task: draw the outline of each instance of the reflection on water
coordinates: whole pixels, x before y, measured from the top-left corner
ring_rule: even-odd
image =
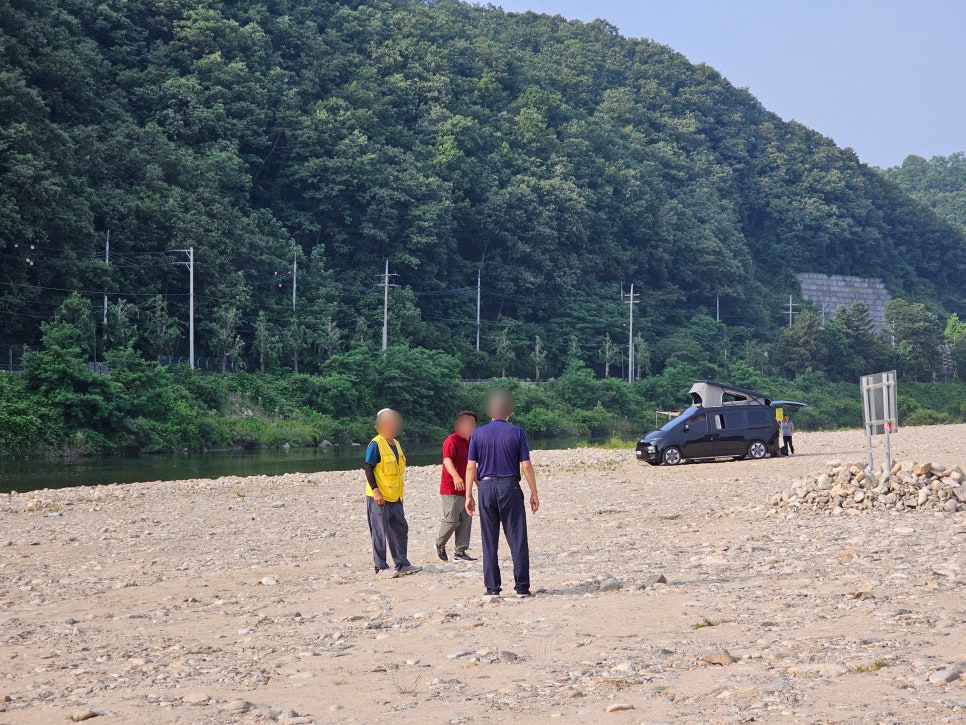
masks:
[[[107,457],[46,461],[41,460],[0,462],[0,493],[15,491],[22,492],[40,489],[144,481],[213,478],[224,476],[276,475],[286,473],[349,470],[362,467],[365,447],[360,446],[336,446],[329,448],[293,448],[289,450],[268,450],[126,457]],[[409,465],[432,465],[440,463],[440,449],[437,445],[413,444],[405,447]],[[534,441],[534,448],[563,448],[573,446],[574,440]]]

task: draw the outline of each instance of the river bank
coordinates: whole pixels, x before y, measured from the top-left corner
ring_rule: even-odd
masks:
[[[29,492],[46,488],[53,489],[121,483],[132,483],[145,480],[172,481],[229,476],[280,475],[287,473],[314,473],[324,471],[359,470],[365,449],[359,444],[336,444],[324,447],[289,447],[236,451],[209,451],[201,453],[157,454],[134,456],[109,456],[48,460],[0,461],[0,494]],[[432,465],[438,462],[440,455],[440,443],[403,443],[410,466]],[[576,444],[573,439],[532,440],[533,449],[551,449],[568,448]]]
[[[412,560],[427,569],[416,577],[374,582],[357,471],[68,488],[0,498],[0,574],[8,584],[0,595],[0,722],[11,725],[44,725],[87,713],[106,723],[229,723],[430,722],[566,721],[649,722],[966,722],[966,680],[955,668],[966,659],[965,561],[966,513],[870,512],[833,516],[774,509],[767,501],[794,479],[823,470],[828,459],[865,460],[861,431],[799,434],[794,458],[656,468],[640,465],[631,451],[584,449],[535,452],[543,508],[530,521],[535,598],[484,600],[480,563],[439,563],[431,547],[439,518],[436,466],[410,469],[406,498]],[[966,464],[966,425],[903,429],[893,439],[895,458]]]

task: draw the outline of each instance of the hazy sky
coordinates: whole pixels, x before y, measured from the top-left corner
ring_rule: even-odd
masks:
[[[895,166],[911,153],[927,157],[966,150],[966,0],[493,0],[507,11],[533,10],[584,20],[602,17],[620,28],[623,35],[649,38],[669,46],[695,62],[705,62],[720,71],[735,86],[749,88],[765,107],[788,120],[794,119],[855,150],[863,161],[880,166]]]

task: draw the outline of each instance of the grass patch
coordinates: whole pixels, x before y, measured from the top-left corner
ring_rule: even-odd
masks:
[[[885,662],[878,659],[867,665],[857,666],[854,670],[855,673],[868,673],[878,671],[886,666]]]
[[[400,682],[394,674],[393,679],[393,685],[399,695],[415,695],[418,691],[421,680],[421,675],[417,675],[415,679],[409,684],[405,684]]]
[[[700,621],[691,625],[691,630],[697,630],[709,627],[713,627],[721,624],[721,622],[712,620],[704,616]]]
[[[586,441],[581,441],[577,442],[576,447],[581,448],[594,448],[610,450],[626,450],[633,449],[636,445],[636,441],[627,440],[617,435],[612,435],[607,441],[593,443]]]

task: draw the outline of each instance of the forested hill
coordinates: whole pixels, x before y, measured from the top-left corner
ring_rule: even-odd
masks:
[[[900,187],[935,210],[937,215],[966,230],[966,153],[959,152],[947,156],[936,156],[928,160],[919,156],[908,156],[900,166],[884,170],[885,175],[898,183]]]
[[[44,321],[69,290],[80,290],[97,306],[103,289],[109,293],[115,327],[137,321],[142,349],[152,356],[185,351],[185,338],[169,334],[167,314],[185,320],[188,282],[183,255],[159,252],[195,247],[199,354],[230,354],[251,366],[299,355],[306,370],[347,346],[379,344],[383,290],[374,286],[387,258],[392,273],[390,341],[446,349],[480,372],[493,372],[493,364],[473,355],[477,271],[483,278],[483,351],[500,355],[496,371],[535,353],[552,372],[574,355],[595,363],[606,335],[624,335],[620,285],[634,282],[641,295],[641,330],[652,337],[720,300],[723,320],[759,331],[780,325],[780,305],[795,288],[793,273],[807,271],[884,277],[893,292],[963,312],[966,250],[963,233],[819,133],[778,118],[714,71],[654,42],[624,38],[610,26],[440,1],[328,2],[321,0],[13,0],[0,4],[0,311],[4,343],[36,343]],[[292,312],[291,271],[295,257],[299,265],[297,309]],[[102,260],[108,229],[112,263]]]

